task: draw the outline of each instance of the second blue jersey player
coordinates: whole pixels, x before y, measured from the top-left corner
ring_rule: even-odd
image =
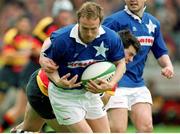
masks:
[[[149,53],[151,50],[159,64],[162,68],[161,72],[163,76],[168,78],[172,78],[174,74],[173,68],[172,64],[168,55],[168,51],[160,30],[160,22],[154,17],[151,14],[144,12],[145,8],[145,4],[146,0],[125,0],[126,5],[124,10],[118,12],[110,16],[105,19],[103,24],[108,27],[117,32],[123,29],[130,29],[133,34],[137,37],[141,45],[141,49],[139,53],[135,56],[133,62],[127,63],[127,69],[125,74],[119,83],[114,96],[111,97],[108,104],[105,106],[108,110],[108,114],[110,122],[111,130],[113,132],[125,132],[127,128],[128,114],[128,110],[131,110],[130,115],[131,119],[135,126],[138,132],[152,132],[153,128],[152,119],[152,112],[151,108],[152,100],[151,95],[145,84],[143,77],[143,73],[145,65]]]

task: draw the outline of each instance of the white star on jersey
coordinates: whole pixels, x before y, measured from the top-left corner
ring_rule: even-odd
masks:
[[[97,56],[101,55],[106,58],[106,56],[105,52],[109,50],[109,49],[104,47],[104,42],[102,42],[100,46],[94,46],[94,47],[97,51],[97,52],[95,56]]]
[[[155,32],[155,28],[158,27],[154,24],[153,24],[151,20],[149,20],[149,24],[146,24],[147,27],[150,35],[151,32],[155,33],[153,32]]]

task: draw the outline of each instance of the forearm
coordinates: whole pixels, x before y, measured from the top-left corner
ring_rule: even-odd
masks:
[[[44,42],[41,48],[40,53],[40,57],[39,61],[41,62],[41,60],[45,55],[44,51],[48,49],[50,47],[51,43],[50,38],[47,38]]]
[[[165,67],[169,67],[173,68],[173,67],[172,63],[168,55],[164,55],[162,56],[158,59],[159,66],[160,65],[163,69]]]
[[[44,52],[44,51],[50,47],[51,45],[51,43],[50,38],[47,38],[43,44],[41,51],[40,58],[39,57],[39,62],[42,68],[47,72],[52,73],[56,70],[58,69],[58,67],[55,62],[51,59],[48,58]]]
[[[115,74],[112,79],[111,82],[114,86],[122,77],[126,70],[125,59],[123,59],[121,60],[113,63],[116,65],[116,70]]]
[[[46,72],[47,75],[50,80],[57,85],[58,85],[58,80],[59,82],[60,77],[57,70],[52,73],[48,73]]]
[[[51,46],[51,42],[50,38],[47,38],[44,42],[41,49],[41,53],[42,53],[46,50]]]
[[[45,56],[45,55],[44,51],[48,49],[50,47],[51,43],[50,38],[47,38],[44,42],[41,49],[40,54],[39,61],[40,65],[44,63],[42,62]]]
[[[174,71],[173,66],[170,59],[168,55],[165,55],[161,56],[158,60],[159,63],[162,68],[161,70],[161,74],[167,78],[170,79],[174,76]]]

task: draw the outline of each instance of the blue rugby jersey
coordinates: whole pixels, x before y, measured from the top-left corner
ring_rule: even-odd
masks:
[[[140,51],[134,58],[133,62],[130,62],[126,67],[127,70],[125,74],[119,82],[119,87],[140,87],[145,85],[144,80],[142,77],[144,68],[145,67],[145,63],[147,59],[148,54],[150,50],[152,51],[156,59],[157,59],[163,55],[168,53],[168,51],[165,43],[162,37],[162,35],[160,31],[160,22],[154,17],[148,13],[144,12],[142,19],[141,19],[130,11],[130,9],[129,11],[126,5],[125,9],[111,15],[104,20],[103,25],[104,25],[117,32],[124,29],[130,29],[133,34],[137,37],[140,42],[141,46],[141,50]]]
[[[120,60],[125,57],[124,56],[124,48],[122,42],[120,38],[114,31],[109,29],[104,26],[100,26],[99,31],[100,31],[95,40],[88,44],[83,43],[80,39],[78,35],[78,24],[74,25],[71,25],[60,29],[52,33],[51,37],[50,37],[52,44],[45,52],[49,58],[56,62],[57,65],[59,65],[59,69],[58,70],[60,77],[68,73],[71,73],[71,77],[72,77],[77,74],[78,74],[78,81],[80,81],[81,76],[86,67],[91,64],[96,62],[103,61],[108,61],[112,62]]]

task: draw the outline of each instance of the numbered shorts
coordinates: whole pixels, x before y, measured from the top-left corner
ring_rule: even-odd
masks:
[[[59,124],[65,125],[69,125],[77,123],[84,119],[97,119],[102,117],[106,115],[105,109],[104,111],[103,109],[103,104],[100,98],[99,94],[95,94],[88,92],[84,90],[80,90],[76,89],[72,90],[65,90],[61,88],[57,88],[54,84],[50,83],[48,92],[51,104],[54,112]]]
[[[115,94],[115,95],[110,97],[109,101],[104,108],[106,109],[104,110],[107,110],[111,108],[128,108],[126,109],[131,110],[131,107],[135,104],[141,102],[145,103],[149,103],[152,104],[152,99],[150,91],[144,86],[145,87],[129,88],[124,87],[118,88],[116,89]]]

